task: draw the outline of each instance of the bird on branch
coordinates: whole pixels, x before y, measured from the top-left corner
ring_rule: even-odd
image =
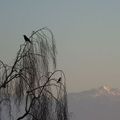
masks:
[[[58,84],[60,82],[62,78],[60,77],[57,81]]]
[[[1,87],[6,88],[6,83],[3,83],[1,86]]]
[[[28,42],[32,44],[32,43],[29,38],[25,35],[23,35],[23,36],[25,40],[25,42]]]

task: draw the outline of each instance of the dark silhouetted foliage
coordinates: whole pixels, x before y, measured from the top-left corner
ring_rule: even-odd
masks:
[[[2,112],[5,106],[8,109],[4,112],[6,112],[8,116],[7,119],[26,120],[68,120],[67,96],[65,80],[65,76],[62,70],[56,70],[56,47],[54,37],[50,29],[46,28],[43,28],[33,32],[30,37],[24,36],[25,42],[24,44],[20,45],[20,49],[18,50],[16,58],[12,66],[7,65],[0,61],[0,120],[2,120]],[[13,111],[17,110],[17,111],[21,112],[21,105],[22,107],[22,114],[15,116]]]

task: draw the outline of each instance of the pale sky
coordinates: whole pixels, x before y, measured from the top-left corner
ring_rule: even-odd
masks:
[[[105,84],[112,86],[110,87],[120,88],[120,0],[0,0],[0,59],[6,61],[10,63],[14,58],[18,49],[20,44],[24,43],[23,34],[30,35],[32,31],[46,26],[52,30],[56,40],[58,55],[58,69],[62,69],[65,72],[67,80],[67,86],[68,92],[77,92],[89,89],[98,87]]]

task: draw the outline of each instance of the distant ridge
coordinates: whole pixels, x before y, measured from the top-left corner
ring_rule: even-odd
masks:
[[[74,93],[68,94],[68,100],[69,112],[72,113],[71,116],[71,120],[120,120],[120,89],[116,88],[113,88],[106,85],[102,86],[101,87],[92,89],[78,93]]]

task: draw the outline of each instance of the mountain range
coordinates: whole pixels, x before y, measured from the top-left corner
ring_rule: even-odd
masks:
[[[108,86],[103,86],[101,87],[85,91],[78,93],[72,93],[68,94],[68,102],[69,112],[70,120],[120,120],[120,89],[116,88],[112,88]]]

